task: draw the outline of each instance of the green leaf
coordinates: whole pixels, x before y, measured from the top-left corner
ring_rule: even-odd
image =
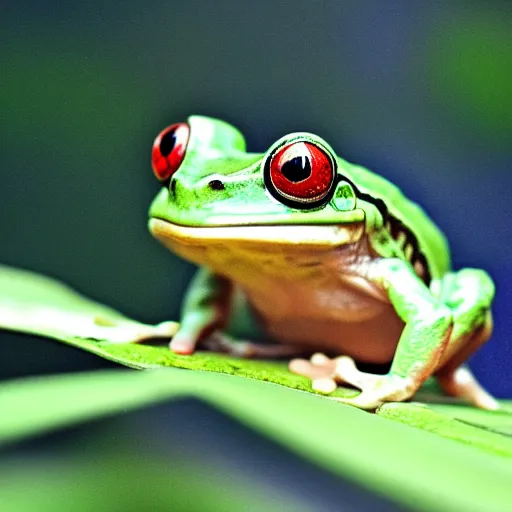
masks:
[[[82,296],[66,285],[54,279],[31,272],[0,265],[0,328],[44,336],[64,341],[74,338],[106,341],[112,343],[128,342],[155,337],[170,337],[176,332],[178,324],[174,322],[164,322],[155,326],[146,325],[128,318],[115,310]]]
[[[208,403],[328,470],[351,479],[404,505],[419,510],[451,511],[468,510],[507,510],[512,476],[511,459],[416,428],[331,401],[325,398],[264,382],[208,372],[190,372],[173,369],[144,372],[103,372],[11,381],[0,386],[0,441],[5,443],[96,417],[106,416],[179,397],[195,397]]]
[[[497,455],[512,457],[512,438],[503,436],[498,433],[459,421],[465,417],[464,409],[471,409],[463,405],[453,406],[449,410],[451,414],[444,414],[422,404],[416,403],[388,403],[380,407],[377,412],[378,415],[416,427],[431,432],[449,439],[453,439],[471,446],[480,448]],[[512,415],[506,412],[498,411],[480,411],[480,425],[485,427],[489,423],[494,423],[497,417],[512,430]],[[444,412],[448,413],[445,406]]]
[[[451,417],[468,424],[478,426],[487,430],[503,434],[508,436],[512,436],[512,406],[509,401],[501,401],[501,410],[490,412],[463,404],[429,404],[429,407],[435,411]]]

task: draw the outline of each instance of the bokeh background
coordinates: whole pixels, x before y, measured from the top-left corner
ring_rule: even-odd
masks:
[[[322,135],[341,156],[381,173],[426,208],[450,239],[455,267],[475,266],[487,269],[497,282],[494,338],[471,359],[472,368],[487,388],[500,397],[512,397],[512,257],[511,201],[512,193],[512,4],[507,1],[426,2],[378,1],[211,2],[192,0],[142,3],[66,2],[22,2],[2,4],[0,26],[0,261],[58,277],[91,296],[149,323],[178,318],[180,300],[194,269],[156,243],[146,231],[147,207],[159,187],[150,170],[150,147],[159,130],[194,113],[220,117],[238,126],[246,136],[249,150],[263,152],[278,138],[291,131],[306,130]],[[0,332],[0,378],[109,366],[90,355],[32,338]]]

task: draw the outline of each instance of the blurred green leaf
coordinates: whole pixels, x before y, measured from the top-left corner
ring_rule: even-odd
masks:
[[[79,294],[63,283],[42,275],[6,266],[0,264],[0,328],[33,334],[37,334],[64,341],[75,337],[86,340],[102,340],[111,343],[127,342],[154,337],[171,337],[177,329],[178,324],[174,322],[165,322],[156,326],[147,325],[128,318],[111,308],[91,300]]]
[[[266,512],[289,510],[304,511],[309,510],[291,496],[269,493],[269,489],[232,471],[217,467],[207,461],[193,462],[178,458],[170,460],[152,453],[135,452],[122,446],[90,446],[85,449],[76,449],[64,456],[54,457],[50,460],[40,459],[29,464],[26,459],[10,458],[0,462],[0,504],[3,512],[25,512],[29,511],[46,512],[80,512],[95,511],[108,512],[148,510],[152,511],[175,510],[191,512],[213,510],[229,512],[243,511]]]
[[[208,403],[332,472],[344,476],[417,510],[506,510],[512,473],[510,459],[417,429],[316,396],[267,383],[209,372],[190,372],[173,369],[144,372],[103,372],[11,381],[0,386],[0,440],[5,443],[82,421],[110,415],[178,397],[196,397]]]
[[[25,512],[35,510],[39,512],[85,512],[89,511],[116,512],[123,510],[181,510],[189,512],[201,512],[212,510],[235,512],[243,510],[258,512],[267,512],[287,510],[310,511],[291,496],[274,496],[256,483],[248,481],[239,475],[225,472],[203,460],[200,465],[182,460],[169,460],[149,454],[129,452],[122,447],[102,446],[100,450],[92,447],[85,451],[78,451],[65,458],[54,458],[50,461],[42,459],[29,466],[26,460],[8,460],[0,464],[0,500],[3,512]]]

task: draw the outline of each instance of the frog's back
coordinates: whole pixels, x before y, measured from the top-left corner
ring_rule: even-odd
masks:
[[[417,244],[418,255],[425,259],[431,278],[439,278],[451,269],[451,261],[449,247],[444,235],[421,207],[409,199],[393,184],[384,178],[361,166],[351,164],[342,160],[341,163],[348,176],[354,180],[358,189],[360,197],[364,200],[371,202],[378,208],[383,218],[383,223],[393,236],[401,230]]]

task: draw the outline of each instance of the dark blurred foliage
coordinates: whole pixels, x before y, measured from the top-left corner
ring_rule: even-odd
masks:
[[[153,322],[178,317],[180,300],[193,268],[165,250],[146,231],[146,210],[158,187],[149,167],[149,154],[153,138],[162,127],[196,113],[219,117],[238,125],[246,135],[250,151],[264,151],[277,138],[296,129],[316,132],[330,142],[341,156],[379,171],[425,207],[446,233],[452,245],[454,265],[487,268],[498,284],[495,337],[472,359],[472,366],[486,386],[499,396],[512,396],[512,342],[511,213],[512,55],[511,2],[304,1],[243,3],[231,1],[195,2],[110,3],[34,2],[3,3],[0,25],[0,261],[57,276],[83,292],[140,319]],[[28,372],[63,371],[76,364],[77,352],[2,333],[0,375],[9,376]],[[93,358],[83,358],[80,368],[101,365]]]

